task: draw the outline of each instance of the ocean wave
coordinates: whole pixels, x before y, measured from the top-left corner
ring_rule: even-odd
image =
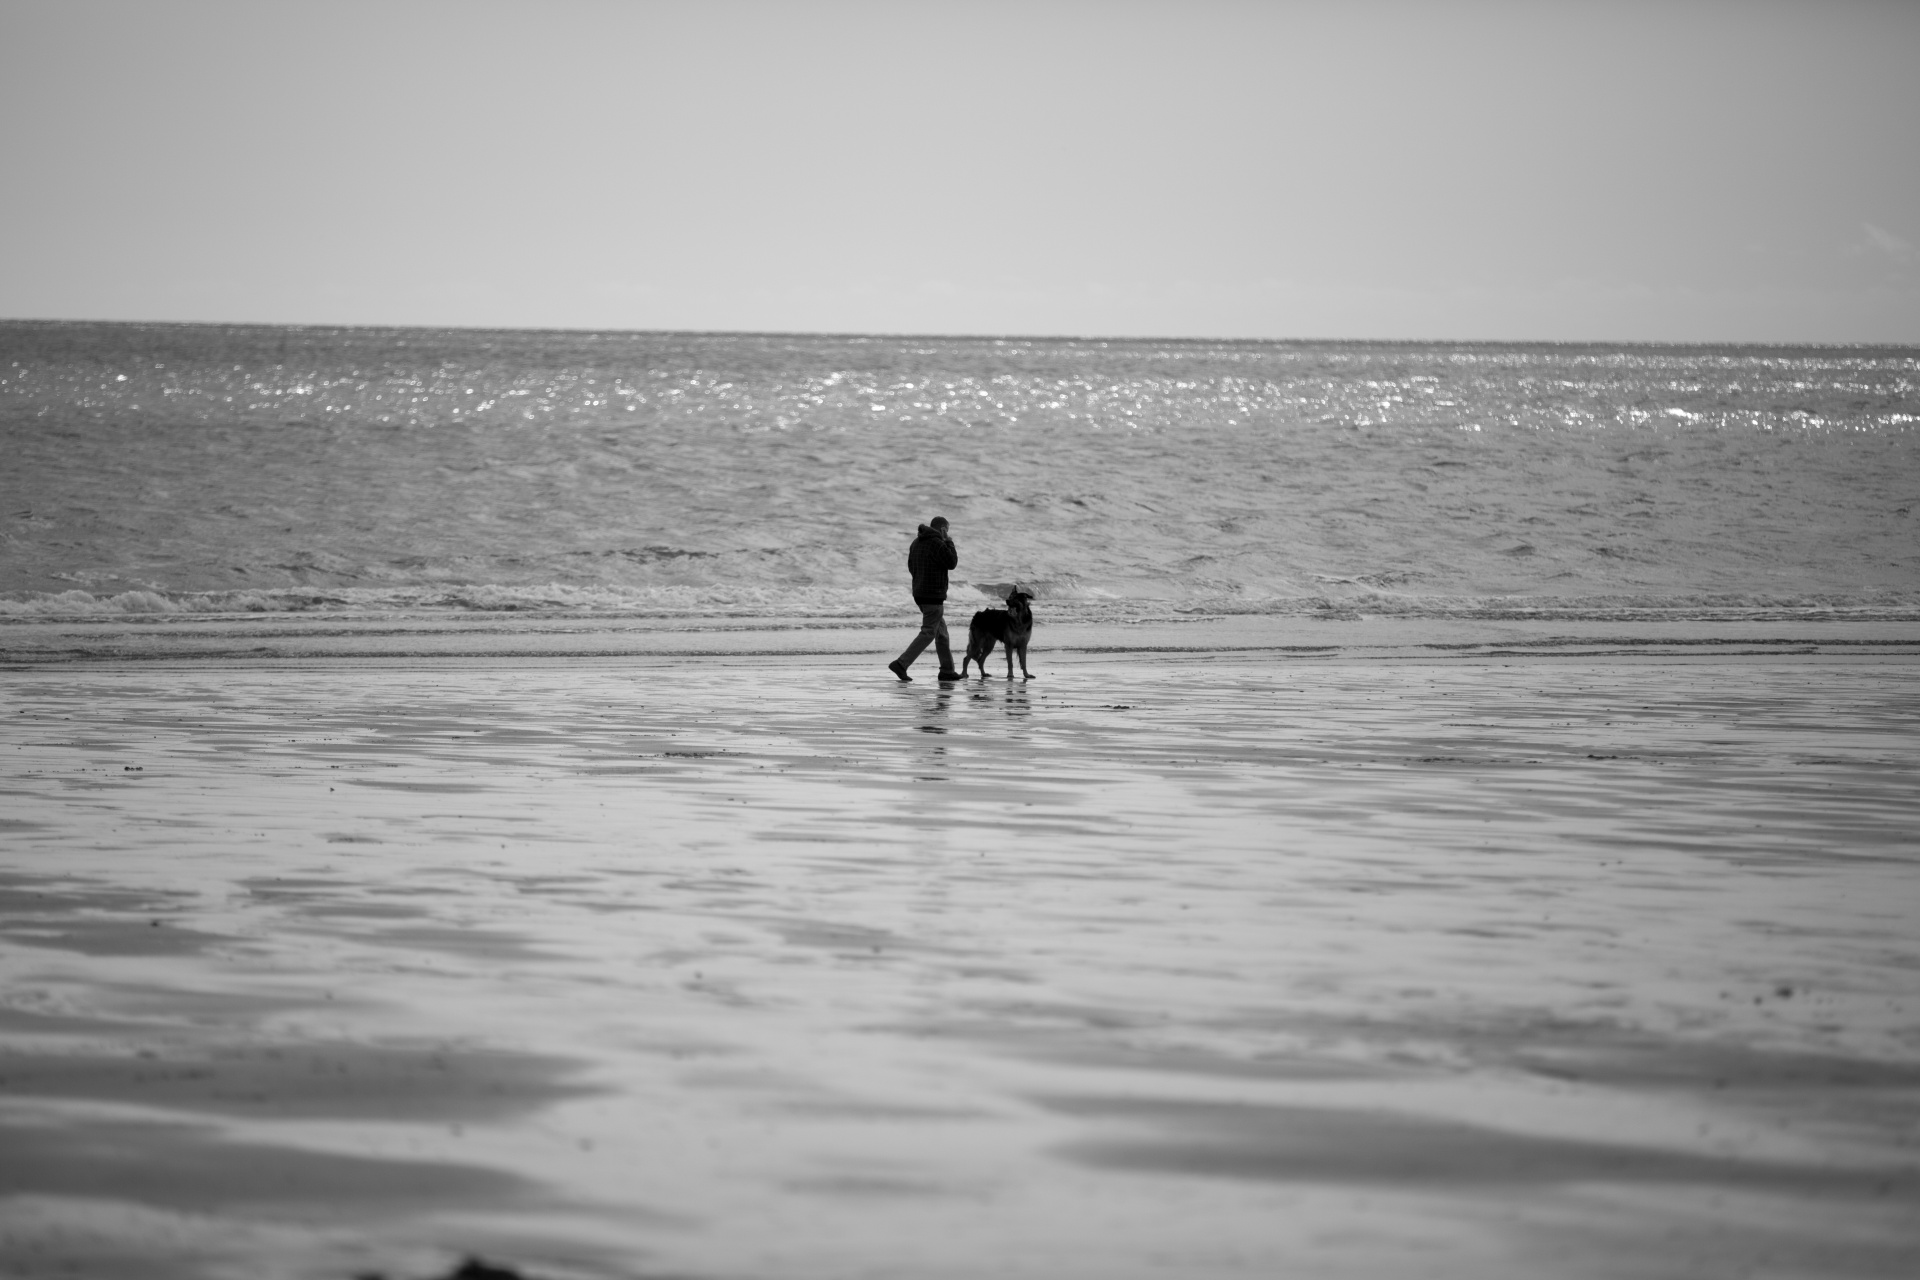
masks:
[[[1473,596],[1412,593],[1396,575],[1395,586],[1382,589],[1365,580],[1322,576],[1329,590],[1253,595],[1232,587],[1175,593],[1155,588],[1164,584],[1096,583],[1065,574],[1004,581],[955,583],[948,604],[952,616],[1003,598],[1016,585],[1034,595],[1042,620],[1104,621],[1242,616],[1379,617],[1480,620],[1725,620],[1822,619],[1920,621],[1920,592],[1789,594],[1692,593],[1543,596]],[[914,606],[898,588],[870,585],[772,587],[741,584],[668,585],[641,587],[484,583],[380,588],[290,588],[189,592],[137,589],[102,595],[78,589],[0,597],[0,620],[19,623],[83,620],[248,617],[265,614],[438,615],[469,613],[551,616],[886,619],[910,617]]]
[[[0,618],[20,620],[191,615],[195,616],[303,613],[474,612],[564,614],[787,614],[824,609],[884,616],[904,611],[899,592],[856,587],[779,589],[749,585],[672,585],[629,587],[550,583],[533,585],[480,583],[376,588],[272,588],[193,592],[136,590],[101,595],[82,590],[18,594],[0,599]]]
[[[710,581],[660,585],[445,583],[360,587],[292,587],[180,592],[148,587],[109,593],[74,589],[0,596],[0,617],[11,620],[314,613],[428,613],[459,612],[626,615],[757,616],[831,615],[878,617],[911,616],[915,607],[901,586],[855,583],[832,585]],[[1130,592],[1123,586],[1090,584],[1069,573],[989,582],[953,582],[951,608],[957,611],[1004,598],[1016,586],[1057,606],[1111,606],[1163,602],[1183,597],[1174,592]]]

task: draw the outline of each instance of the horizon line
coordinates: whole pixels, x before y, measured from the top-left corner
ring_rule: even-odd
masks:
[[[0,317],[0,326],[94,326],[333,331],[394,331],[517,334],[562,334],[711,338],[788,338],[834,340],[899,340],[996,342],[1144,343],[1281,345],[1574,347],[1747,348],[1795,350],[1878,350],[1920,351],[1920,342],[1880,341],[1841,342],[1725,339],[1685,340],[1594,338],[1585,339],[1179,336],[1144,334],[1115,335],[796,330],[607,328],[587,326],[516,326],[453,324],[91,319],[31,317]]]

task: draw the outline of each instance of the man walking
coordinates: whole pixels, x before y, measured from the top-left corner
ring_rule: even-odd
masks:
[[[936,516],[930,523],[921,525],[909,551],[908,566],[912,576],[912,595],[922,614],[921,629],[915,638],[889,668],[901,681],[911,682],[907,669],[931,642],[935,645],[941,668],[938,674],[940,681],[961,679],[952,664],[949,637],[943,616],[948,584],[948,572],[957,566],[957,550],[948,535],[948,520]]]

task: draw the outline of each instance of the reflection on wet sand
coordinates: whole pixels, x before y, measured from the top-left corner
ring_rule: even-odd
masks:
[[[1894,1276],[1919,1248],[1916,1160],[1902,1138],[1920,1118],[1913,908],[1920,668],[1908,661],[1656,660],[1520,663],[1056,662],[1041,682],[896,683],[850,665],[615,663],[52,669],[15,673],[0,871],[0,1138],[6,1145],[0,1262],[27,1275],[72,1264],[97,1274],[441,1274],[473,1252],[556,1275],[1401,1275],[1660,1275],[1688,1257],[1705,1269]]]

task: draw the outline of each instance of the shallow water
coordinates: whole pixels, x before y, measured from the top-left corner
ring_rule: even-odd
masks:
[[[1745,607],[1844,609],[1859,617],[1920,617],[1920,354],[1910,349],[1791,349],[865,338],[36,324],[0,322],[1,613],[18,617],[110,613],[360,610],[892,615],[906,611],[903,554],[917,522],[946,513],[961,545],[960,598],[977,602],[1019,580],[1056,615],[1115,621],[1156,611],[1292,613],[1336,604],[1412,616],[1525,609],[1580,616],[1649,609],[1681,617]]]
[[[5,1126],[34,1157],[13,1169],[0,1230],[7,1257],[88,1257],[98,1274],[275,1266],[292,1275],[429,1262],[464,1250],[590,1275],[1401,1275],[1412,1265],[1456,1275],[1900,1274],[1913,1255],[1920,1176],[1906,1137],[1920,1108],[1913,883],[1920,679],[1911,660],[1494,663],[1052,662],[1039,682],[888,686],[824,662],[105,667],[17,672],[6,723]]]

